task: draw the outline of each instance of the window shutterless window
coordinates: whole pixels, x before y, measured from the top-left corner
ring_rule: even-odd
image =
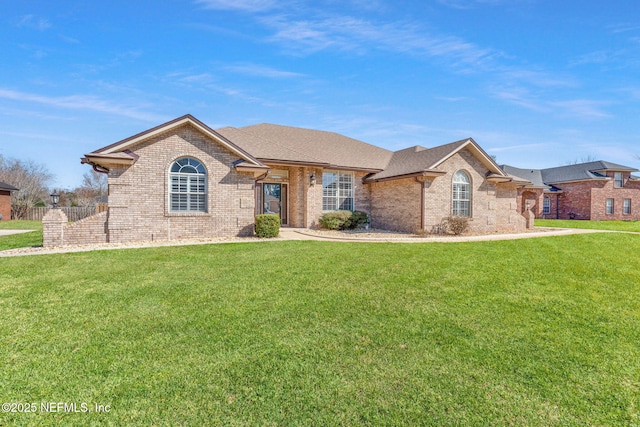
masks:
[[[614,175],[614,187],[617,188],[622,188],[623,186],[623,176],[622,172],[615,172]]]
[[[630,215],[631,213],[631,199],[627,199],[629,198],[623,200],[623,214],[626,215]]]
[[[551,210],[551,204],[550,197],[548,196],[544,196],[543,201],[543,214],[550,214]]]
[[[605,203],[606,207],[606,214],[613,214],[614,212],[614,199],[612,198],[607,198]]]
[[[207,212],[207,177],[206,170],[202,164],[198,160],[191,158],[183,158],[174,162],[171,167],[169,177],[169,191],[170,195],[169,208],[169,212]]]
[[[452,216],[471,217],[471,180],[468,174],[462,170],[455,173],[453,180],[452,197]]]
[[[354,176],[352,172],[325,171],[322,178],[323,192],[322,211],[347,210],[354,211]]]

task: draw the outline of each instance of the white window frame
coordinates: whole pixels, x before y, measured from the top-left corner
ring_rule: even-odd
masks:
[[[459,170],[453,175],[452,186],[452,216],[467,217],[472,217],[472,182],[470,174],[463,170]]]
[[[624,199],[623,200],[623,215],[630,215],[631,213],[631,200],[630,198],[626,198]]]
[[[547,215],[551,213],[551,200],[549,196],[547,195],[546,194],[543,198],[543,214]]]
[[[614,214],[614,199],[612,198],[607,198],[605,201],[605,212],[607,215],[611,215]]]
[[[208,176],[206,168],[202,162],[192,157],[181,157],[172,162],[169,169],[168,188],[168,208],[169,213],[184,214],[208,213]]]
[[[614,172],[614,188],[621,188],[624,186],[624,182],[623,173],[621,172]]]
[[[325,170],[322,175],[322,212],[341,210],[347,210],[354,211],[355,207],[355,180],[353,172],[334,170]]]

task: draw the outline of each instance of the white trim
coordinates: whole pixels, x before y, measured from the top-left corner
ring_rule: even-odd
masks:
[[[492,172],[497,174],[501,176],[508,177],[508,176],[496,163],[491,157],[487,156],[479,146],[473,139],[469,138],[461,145],[455,149],[447,155],[442,157],[439,161],[429,167],[432,168],[436,168],[447,160],[454,155],[471,145],[473,149],[473,153],[476,157],[480,158],[481,162]]]
[[[230,151],[239,156],[243,159],[257,166],[263,166],[252,159],[245,154],[229,144],[221,138],[221,136],[213,133],[192,120],[188,116],[180,120],[169,125],[158,128],[152,131],[143,133],[139,137],[132,139],[126,141],[100,152],[100,154],[108,154],[121,151],[126,148],[137,143],[153,137],[165,132],[170,129],[178,127],[188,123],[192,125],[202,133],[213,139],[218,143],[222,145]]]

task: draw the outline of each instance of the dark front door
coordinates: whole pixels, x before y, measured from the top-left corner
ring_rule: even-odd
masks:
[[[282,225],[288,224],[287,211],[287,185],[278,183],[262,183],[261,206],[261,213],[268,214],[276,214],[280,216]]]

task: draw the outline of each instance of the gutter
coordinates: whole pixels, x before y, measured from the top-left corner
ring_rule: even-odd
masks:
[[[425,225],[425,194],[424,196],[425,190],[425,181],[420,179],[420,177],[415,177],[415,181],[420,184],[420,230],[424,231]]]

